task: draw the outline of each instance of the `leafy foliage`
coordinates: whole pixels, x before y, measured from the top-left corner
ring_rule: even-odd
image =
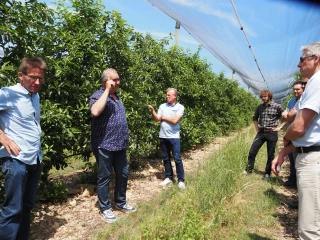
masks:
[[[16,80],[17,70],[22,58],[26,56],[38,56],[43,58],[49,66],[44,85],[39,93],[41,98],[41,107],[42,145],[44,152],[44,170],[42,181],[47,181],[49,171],[53,166],[58,169],[67,167],[66,157],[78,155],[87,161],[90,155],[90,114],[88,108],[88,99],[101,85],[99,78],[103,69],[111,67],[117,69],[121,78],[120,96],[126,108],[130,134],[130,146],[128,152],[131,167],[139,168],[139,157],[157,153],[159,126],[154,122],[146,105],[151,104],[156,108],[165,101],[166,88],[175,87],[180,93],[179,100],[186,108],[182,123],[181,139],[183,151],[194,145],[206,142],[213,137],[244,126],[251,122],[251,115],[258,102],[252,95],[240,88],[237,83],[226,78],[222,72],[218,75],[213,73],[209,64],[199,56],[200,49],[194,54],[177,47],[169,48],[169,39],[155,40],[149,35],[144,36],[133,31],[119,13],[106,11],[100,0],[72,0],[66,5],[63,1],[58,2],[57,8],[53,9],[35,0],[26,0],[25,2],[4,0],[0,7],[0,46],[4,51],[4,56],[0,57],[0,86],[12,85]]]
[[[37,198],[38,200],[46,202],[51,202],[55,203],[56,202],[60,202],[64,201],[67,197],[68,191],[64,183],[57,181],[48,181],[46,185],[38,191]]]

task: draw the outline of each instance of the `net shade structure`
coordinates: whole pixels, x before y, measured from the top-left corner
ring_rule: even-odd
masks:
[[[291,91],[292,84],[295,80],[295,74],[300,71],[297,65],[302,54],[299,47],[320,41],[320,5],[314,2],[291,0],[200,0],[146,0],[152,5],[176,21],[205,48],[217,59],[234,72],[234,79],[247,85],[252,92],[259,96],[261,90],[267,89],[271,91],[275,102],[282,103]]]

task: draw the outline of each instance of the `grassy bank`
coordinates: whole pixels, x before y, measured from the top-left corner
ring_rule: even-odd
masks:
[[[246,162],[248,152],[255,134],[253,126],[245,132],[239,133],[237,137],[232,140],[220,151],[213,155],[192,175],[186,176],[187,187],[186,191],[181,191],[175,186],[163,191],[159,197],[149,202],[139,205],[138,211],[100,231],[93,239],[221,239],[276,239],[281,230],[276,215],[276,206],[280,204],[275,191],[276,183],[274,178],[270,183],[263,180],[263,174],[266,158],[266,145],[261,149],[256,162],[257,172],[247,176],[242,175]]]

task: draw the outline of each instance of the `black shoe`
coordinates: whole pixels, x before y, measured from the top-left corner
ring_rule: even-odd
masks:
[[[295,182],[291,181],[287,181],[283,184],[285,187],[292,188],[297,188],[297,186]]]
[[[298,209],[299,203],[299,201],[290,201],[292,202],[288,202],[287,204],[290,209]]]

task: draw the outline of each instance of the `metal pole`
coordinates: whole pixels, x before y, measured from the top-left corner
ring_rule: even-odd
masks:
[[[175,33],[175,46],[177,46],[178,45],[179,33],[181,23],[178,21],[176,21],[175,30],[176,28]]]

